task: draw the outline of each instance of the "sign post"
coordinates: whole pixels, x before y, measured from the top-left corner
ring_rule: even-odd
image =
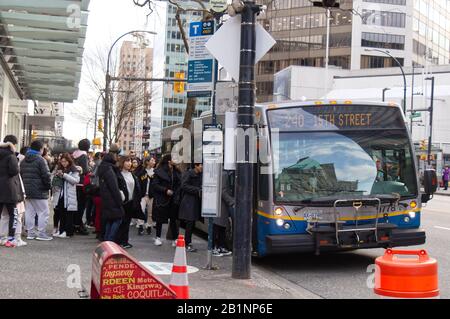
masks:
[[[208,245],[207,264],[205,268],[209,270],[218,268],[212,266],[213,234],[213,217],[220,217],[221,201],[221,185],[223,154],[223,134],[220,125],[212,124],[204,126],[203,139],[203,174],[202,197],[202,217],[208,218]]]
[[[189,97],[209,97],[214,88],[214,58],[208,51],[205,46],[206,43],[214,33],[214,21],[206,21],[204,22],[191,22],[189,28],[189,41],[190,45],[188,65],[188,72],[187,95]]]

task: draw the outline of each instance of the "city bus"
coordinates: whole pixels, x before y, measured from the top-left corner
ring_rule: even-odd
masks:
[[[317,101],[290,101],[256,106],[255,116],[258,139],[258,151],[265,145],[269,159],[255,164],[255,187],[252,242],[254,255],[260,257],[280,253],[311,252],[318,254],[323,251],[421,245],[425,243],[425,231],[420,228],[422,205],[430,199],[436,182],[435,173],[426,174],[426,192],[421,192],[414,149],[402,111],[397,104],[384,103],[321,100]],[[175,126],[163,130],[163,153],[170,151],[174,143],[169,139]],[[208,114],[201,117],[202,124],[210,123],[212,117]],[[224,118],[219,116],[218,121],[224,123]]]

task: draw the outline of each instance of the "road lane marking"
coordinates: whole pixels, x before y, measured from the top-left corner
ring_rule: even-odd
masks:
[[[446,230],[449,230],[450,232],[450,228],[438,226],[434,226],[434,228]]]

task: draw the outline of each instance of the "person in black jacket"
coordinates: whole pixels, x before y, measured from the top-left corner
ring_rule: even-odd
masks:
[[[142,168],[136,171],[136,175],[139,180],[141,188],[142,194],[141,207],[142,211],[146,211],[146,220],[138,219],[138,235],[143,235],[145,226],[148,235],[150,235],[153,224],[152,214],[153,204],[152,184],[154,173],[154,169],[156,165],[156,161],[153,157],[149,157],[144,160]]]
[[[30,148],[27,152],[25,158],[20,165],[20,171],[25,189],[26,197],[25,203],[26,215],[25,221],[28,234],[27,239],[31,240],[35,239],[44,241],[48,241],[53,239],[51,236],[47,235],[46,230],[49,217],[49,208],[48,204],[49,192],[51,188],[51,176],[47,162],[42,156],[44,146],[42,142],[38,140],[34,140],[31,145]],[[38,227],[38,235],[35,231],[35,219],[37,215]]]
[[[152,187],[154,199],[153,208],[153,217],[156,222],[156,236],[154,244],[158,246],[162,245],[161,237],[162,229],[162,225],[170,220],[169,228],[170,226],[172,235],[175,240],[178,236],[177,215],[177,208],[176,197],[179,192],[180,182],[179,173],[175,168],[170,154],[166,154],[162,159],[160,163],[154,172]]]
[[[8,233],[8,238],[5,244],[6,247],[16,247],[17,243],[15,239],[15,234],[18,215],[17,208],[17,203],[23,201],[23,193],[21,187],[21,182],[19,176],[19,165],[15,150],[15,146],[18,142],[16,137],[12,135],[9,135],[4,138],[3,144],[0,144],[0,183],[2,190],[0,193],[0,218],[4,207],[6,207],[9,216]]]
[[[192,235],[196,220],[200,220],[201,214],[202,179],[202,171],[203,167],[201,163],[198,163],[191,169],[184,173],[181,185],[181,189],[182,197],[179,209],[179,219],[186,221],[185,235],[186,251],[190,252],[194,252],[197,250],[191,246],[192,239]]]
[[[83,218],[86,206],[87,200],[86,195],[84,191],[83,183],[85,175],[89,173],[89,163],[88,152],[91,145],[89,139],[84,139],[79,141],[78,146],[78,150],[75,150],[73,154],[73,158],[76,165],[82,168],[82,171],[80,175],[80,182],[77,186],[78,211],[75,215],[74,224],[75,228],[75,232],[80,235],[87,235],[89,234],[83,222]]]
[[[123,218],[125,214],[123,204],[124,199],[125,201],[125,194],[119,189],[118,174],[120,174],[119,170],[116,164],[120,150],[116,144],[112,144],[110,148],[109,153],[104,156],[102,161],[99,166],[97,172],[99,179],[100,191],[100,195],[102,202],[102,209],[101,214],[104,221],[105,230],[104,241],[116,241],[116,236]]]
[[[141,219],[145,218],[142,212],[140,203],[141,203],[142,194],[138,178],[131,172],[132,168],[132,160],[130,156],[121,158],[119,167],[121,171],[119,175],[119,187],[125,195],[124,209],[125,213],[118,231],[116,242],[125,249],[134,247],[129,242],[129,232],[131,219],[136,218]]]

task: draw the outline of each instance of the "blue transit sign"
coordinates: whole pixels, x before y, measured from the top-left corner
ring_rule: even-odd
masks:
[[[213,81],[214,59],[206,48],[205,45],[206,43],[214,33],[214,21],[208,21],[204,22],[191,22],[189,26],[189,39],[190,45],[188,66],[187,89],[188,96],[191,97],[210,96],[213,89]]]

